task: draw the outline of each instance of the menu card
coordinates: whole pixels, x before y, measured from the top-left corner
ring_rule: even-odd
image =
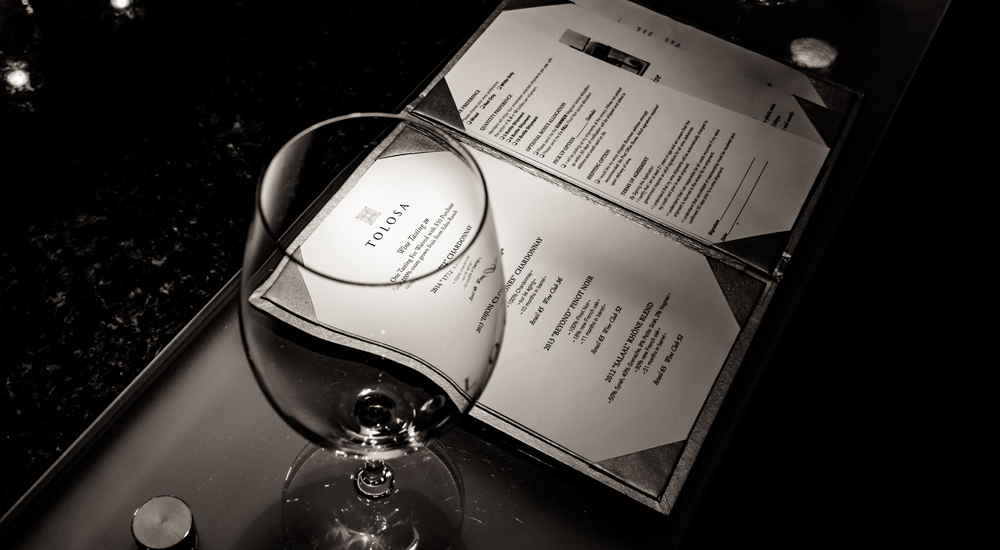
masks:
[[[476,252],[443,274],[411,283],[405,275],[415,259],[446,253],[472,223],[448,217],[462,214],[444,191],[405,198],[406,210],[377,244],[381,265],[403,274],[398,292],[421,293],[429,300],[449,301],[449,329],[427,333],[371,327],[329,304],[345,299],[344,290],[288,261],[256,294],[257,306],[310,333],[335,339],[346,333],[358,337],[447,386],[457,401],[482,388],[470,379],[468,362],[480,347],[494,345],[481,328],[495,308],[506,308],[506,329],[496,366],[472,415],[546,458],[560,462],[668,514],[780,276],[773,254],[761,256],[759,242],[788,259],[791,235],[804,224],[803,211],[816,192],[844,129],[829,125],[818,95],[794,69],[733,52],[735,46],[660,16],[649,18],[649,29],[629,23],[644,12],[623,2],[601,3],[582,0],[576,3],[512,2],[503,4],[410,109],[412,113],[456,132],[470,146],[486,180],[501,257]],[[348,193],[326,208],[295,246],[306,263],[321,260],[334,233],[357,232],[360,239],[368,228],[355,222],[359,208],[389,202],[375,210],[395,208],[402,191],[392,183],[399,177],[435,172],[447,156],[428,140],[402,135],[386,139]],[[351,297],[365,308],[392,308],[391,298],[376,294]],[[731,56],[754,60],[744,71],[727,71]],[[660,39],[667,30],[688,48]]]

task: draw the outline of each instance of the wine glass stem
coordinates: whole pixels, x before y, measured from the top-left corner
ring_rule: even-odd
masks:
[[[365,463],[357,473],[355,477],[357,490],[364,497],[375,500],[387,497],[394,491],[394,472],[391,467],[382,460],[366,460]]]

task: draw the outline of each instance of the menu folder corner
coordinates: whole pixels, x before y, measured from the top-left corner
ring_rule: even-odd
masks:
[[[378,159],[383,159],[397,156],[424,153],[445,151],[444,147],[432,139],[408,126],[407,125],[379,155]]]
[[[847,117],[836,111],[819,105],[810,101],[797,96],[793,96],[801,107],[813,126],[820,135],[828,147],[832,148],[836,145],[841,133],[844,129]]]
[[[626,480],[626,484],[630,485],[636,489],[656,499],[662,493],[679,459],[687,441],[682,440],[629,454],[603,460],[595,463],[602,469],[611,474]]]
[[[314,323],[318,323],[318,318],[309,292],[302,274],[298,266],[303,262],[301,249],[296,249],[292,256],[293,262],[286,263],[284,267],[269,289],[264,293],[263,297],[274,304],[297,316]]]
[[[712,245],[717,249],[727,253],[741,260],[765,273],[771,273],[772,269],[777,266],[778,261],[788,245],[791,235],[790,231],[782,231],[716,243]]]
[[[736,320],[742,329],[748,323],[762,293],[766,287],[766,283],[710,257],[705,257]]]
[[[445,77],[441,77],[413,110],[418,113],[438,121],[460,132],[464,132],[464,125],[456,103]]]

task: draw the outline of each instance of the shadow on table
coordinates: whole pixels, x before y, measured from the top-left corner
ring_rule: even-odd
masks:
[[[239,537],[233,547],[243,550],[274,550],[278,549],[295,550],[295,546],[285,541],[281,530],[281,507],[280,502],[275,502],[259,515],[250,523],[250,527]],[[469,550],[461,538],[453,543],[449,550]],[[134,550],[134,545],[130,545],[127,550]]]

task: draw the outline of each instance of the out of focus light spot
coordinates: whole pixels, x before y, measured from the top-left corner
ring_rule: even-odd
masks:
[[[20,69],[14,69],[7,73],[6,78],[7,83],[9,84],[17,90],[26,89],[30,87],[30,77],[27,71]]]
[[[33,8],[28,0],[21,0],[21,4],[25,6],[25,10],[28,15],[32,15],[33,13]]]
[[[143,12],[142,8],[137,8],[135,0],[109,0],[109,4],[115,11],[116,21],[116,25],[123,24],[125,18],[132,20],[143,17]]]
[[[836,48],[830,44],[822,40],[815,38],[797,38],[791,42],[789,49],[792,62],[801,67],[814,70],[821,70],[829,68],[837,58],[838,52]]]

